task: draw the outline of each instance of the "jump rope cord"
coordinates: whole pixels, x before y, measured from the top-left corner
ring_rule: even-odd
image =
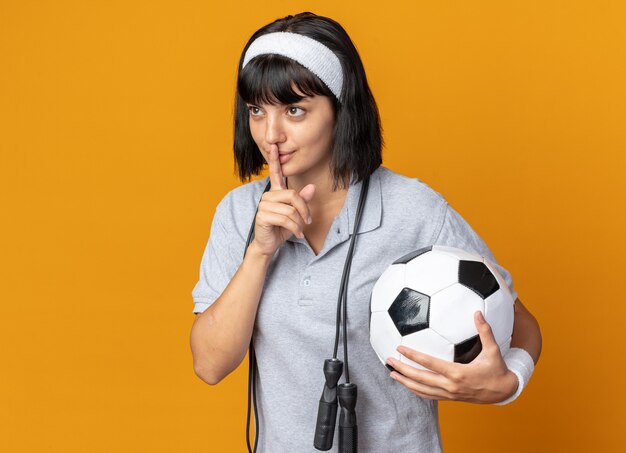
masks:
[[[361,189],[362,192],[359,201],[354,230],[351,239],[346,262],[342,276],[337,307],[336,332],[334,347],[333,358],[337,359],[337,354],[339,338],[339,330],[342,318],[341,313],[341,309],[343,306],[343,333],[344,355],[346,378],[346,383],[350,383],[349,372],[347,338],[347,295],[345,289],[348,284],[348,279],[351,267],[352,257],[355,242],[362,215],[362,208],[368,193],[369,178],[366,178]],[[257,448],[259,424],[256,397],[256,376],[257,366],[252,337],[249,348],[249,362],[248,397],[247,410],[246,433],[247,448],[249,453],[256,452]],[[253,396],[253,407],[255,419],[255,437],[253,450],[252,451],[249,438],[250,424],[250,396],[251,392]],[[246,244],[244,255],[253,237],[255,223],[252,222]],[[263,193],[270,189],[272,181],[268,181]],[[258,203],[255,215],[255,219],[258,212]]]
[[[257,367],[252,335],[250,338],[249,353],[248,388],[247,416],[246,427],[246,438],[247,448],[249,453],[256,453],[257,449],[259,423],[258,418],[256,395],[256,381]],[[254,446],[252,451],[249,438],[250,428],[250,424],[251,394],[253,397],[253,409],[255,420],[255,433]],[[254,236],[254,229],[255,223],[254,220],[251,224],[244,252],[244,256]],[[267,192],[271,186],[271,181],[268,181],[263,193]],[[254,218],[255,219],[258,212],[258,202]]]
[[[355,226],[353,231],[347,256],[350,258],[346,260],[342,277],[337,308],[336,331],[333,358],[336,359],[337,355],[339,335],[339,328],[341,320],[341,309],[343,306],[343,334],[344,356],[346,379],[346,383],[350,383],[349,374],[347,330],[347,291],[344,290],[348,285],[354,247],[356,238],[362,215],[362,208],[368,193],[369,177],[362,184],[361,192],[362,191],[357,209],[357,215],[355,221]]]
[[[248,386],[248,401],[247,405],[248,407],[246,427],[246,438],[247,446],[249,453],[251,449],[249,437],[250,417],[250,400],[251,392],[254,397],[254,403],[255,427],[258,427],[258,417],[256,409],[255,375],[256,361],[254,355],[254,348],[251,340],[249,355],[249,363]],[[255,434],[254,452],[256,452],[257,444],[257,438]],[[252,392],[249,390],[252,385]]]

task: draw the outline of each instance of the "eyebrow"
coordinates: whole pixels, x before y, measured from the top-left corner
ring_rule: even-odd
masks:
[[[312,97],[310,96],[305,96],[304,98],[299,101],[294,102],[294,104],[301,103],[308,103],[312,102]],[[246,102],[246,105],[249,106],[258,106],[257,104],[251,103]],[[285,105],[287,105],[286,103]]]

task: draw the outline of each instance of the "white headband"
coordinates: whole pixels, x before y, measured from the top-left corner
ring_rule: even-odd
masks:
[[[330,49],[321,43],[304,35],[288,32],[273,32],[261,36],[254,40],[247,49],[242,66],[242,70],[250,60],[256,56],[263,54],[278,54],[293,59],[322,79],[339,101],[343,82],[343,73],[339,59]]]

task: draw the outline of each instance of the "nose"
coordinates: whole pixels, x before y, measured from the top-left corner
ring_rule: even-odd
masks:
[[[268,144],[280,143],[285,141],[285,134],[282,122],[279,114],[268,114],[266,122],[265,139]]]

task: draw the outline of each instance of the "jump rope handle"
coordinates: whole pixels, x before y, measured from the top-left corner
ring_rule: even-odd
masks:
[[[337,394],[341,409],[339,423],[339,453],[357,453],[358,436],[356,414],[355,408],[357,397],[357,386],[352,383],[343,383],[338,386]]]
[[[338,402],[337,395],[337,383],[341,376],[343,369],[343,362],[335,358],[333,359],[326,359],[324,363],[324,373],[326,381],[319,403],[317,419],[314,440],[314,447],[319,450],[326,451],[332,448],[336,419]]]

